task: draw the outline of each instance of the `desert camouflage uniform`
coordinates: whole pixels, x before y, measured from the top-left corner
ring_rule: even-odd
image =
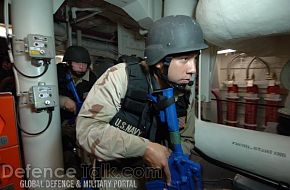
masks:
[[[127,133],[109,124],[111,120],[118,112],[121,106],[121,101],[125,96],[128,84],[128,75],[125,63],[120,63],[109,69],[98,79],[90,91],[81,109],[77,118],[77,125],[76,129],[78,141],[82,148],[94,156],[100,161],[106,161],[124,158],[139,157],[143,156],[149,140],[144,138]],[[193,130],[194,126],[186,126],[181,132],[183,143],[183,147],[185,152],[189,153],[189,150],[193,148]]]

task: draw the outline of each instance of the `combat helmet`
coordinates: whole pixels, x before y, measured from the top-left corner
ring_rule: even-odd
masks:
[[[63,62],[70,62],[72,61],[80,63],[85,63],[89,65],[91,64],[90,56],[88,50],[86,48],[79,46],[71,46],[66,49],[63,59]]]
[[[147,63],[149,66],[157,64],[157,63],[168,55],[173,54],[192,51],[200,50],[204,49],[208,47],[204,42],[203,38],[203,34],[199,24],[195,20],[188,16],[182,15],[178,15],[176,16],[170,16],[164,17],[155,22],[150,29],[146,40],[145,55],[147,59]]]

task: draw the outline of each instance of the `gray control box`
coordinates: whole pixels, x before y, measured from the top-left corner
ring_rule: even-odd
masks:
[[[42,83],[39,84],[41,85],[36,86],[32,86],[30,92],[30,102],[34,105],[35,109],[42,109],[51,108],[56,106],[56,99],[55,94],[56,90],[56,86],[52,85],[46,85]]]
[[[27,47],[27,50],[30,56],[30,57],[38,59],[51,59],[55,57],[54,49],[52,43],[53,45],[52,37],[35,34],[28,34],[26,43]]]

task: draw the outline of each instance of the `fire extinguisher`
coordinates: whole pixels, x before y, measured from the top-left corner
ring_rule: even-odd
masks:
[[[227,117],[226,121],[227,125],[233,126],[237,126],[238,121],[237,120],[237,100],[239,99],[238,94],[238,87],[235,83],[234,85],[229,86],[227,90]]]
[[[267,93],[265,98],[264,98],[266,106],[265,111],[265,126],[269,125],[268,124],[268,122],[276,122],[277,124],[278,118],[278,107],[281,101],[280,94],[280,89],[279,85],[276,85],[272,86],[268,86],[267,89]]]
[[[244,126],[247,130],[248,129],[256,130],[257,124],[257,104],[259,99],[258,96],[258,87],[257,85],[254,85],[246,87],[246,96],[244,97],[245,101],[245,115]]]

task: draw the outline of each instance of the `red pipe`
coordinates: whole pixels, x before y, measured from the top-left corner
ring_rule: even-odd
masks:
[[[233,126],[237,126],[238,121],[237,120],[237,103],[236,101],[240,98],[236,95],[238,95],[238,86],[236,85],[231,85],[233,86],[229,86],[228,89],[227,100],[229,100],[229,102],[227,102],[227,119],[226,121],[227,125]]]
[[[269,125],[266,123],[271,122],[277,122],[278,120],[278,107],[281,101],[280,94],[280,87],[277,85],[273,86],[268,86],[267,89],[267,94],[265,98],[264,98],[266,106],[265,111],[265,126]]]
[[[247,104],[245,106],[245,119],[244,126],[247,130],[248,129],[256,130],[257,124],[257,101],[259,100],[258,95],[258,86],[256,85],[252,85],[254,86],[248,87],[246,89],[247,95],[243,98],[245,99]]]

